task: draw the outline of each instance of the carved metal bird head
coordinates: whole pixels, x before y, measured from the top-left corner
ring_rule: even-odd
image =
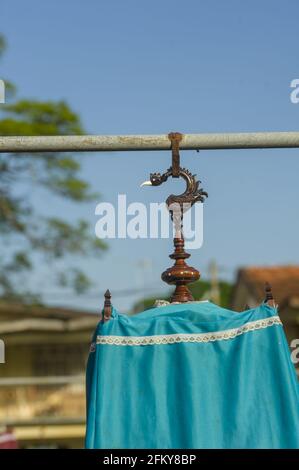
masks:
[[[189,170],[179,167],[179,177],[182,177],[186,182],[186,187],[185,191],[181,194],[177,195],[172,194],[167,198],[166,203],[168,207],[172,204],[177,203],[183,208],[183,204],[187,207],[191,207],[194,203],[199,202],[203,202],[208,195],[202,188],[199,188],[200,181],[195,179],[196,175],[193,175]],[[158,186],[167,181],[168,177],[173,176],[172,166],[166,172],[162,174],[158,173],[150,173],[150,180],[145,182],[140,185],[142,186]]]

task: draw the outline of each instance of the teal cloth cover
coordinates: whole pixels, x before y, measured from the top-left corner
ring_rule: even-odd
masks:
[[[87,419],[86,448],[189,448],[298,448],[299,424],[298,406],[299,402],[297,378],[284,332],[276,309],[263,304],[257,308],[238,313],[221,308],[210,302],[175,304],[151,309],[134,316],[121,315],[114,309],[110,320],[105,323],[100,322],[93,337],[87,367]]]

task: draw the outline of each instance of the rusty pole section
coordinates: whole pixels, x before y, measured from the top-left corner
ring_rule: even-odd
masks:
[[[69,151],[74,152],[97,151],[139,151],[170,150],[171,144],[168,134],[162,135],[114,135],[98,136],[94,135],[76,136],[0,136],[0,153],[35,152],[55,152]],[[183,134],[180,143],[180,150],[205,150],[228,149],[295,148],[299,148],[299,132],[264,132],[262,133],[244,133],[204,134]]]

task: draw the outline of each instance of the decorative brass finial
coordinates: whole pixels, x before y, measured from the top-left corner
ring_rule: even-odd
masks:
[[[186,189],[182,194],[178,195],[171,194],[166,200],[167,207],[174,225],[175,232],[174,243],[175,250],[169,257],[175,260],[175,264],[162,273],[162,280],[167,283],[176,285],[175,291],[171,298],[171,302],[186,302],[194,300],[190,291],[186,285],[199,279],[200,275],[199,271],[194,268],[187,265],[185,259],[191,257],[184,249],[183,222],[183,214],[197,202],[203,202],[208,195],[199,185],[202,181],[197,181],[194,175],[188,170],[180,167],[179,143],[183,139],[183,135],[179,133],[170,133],[168,136],[171,142],[172,156],[172,165],[164,174],[156,173],[150,174],[150,181],[147,181],[140,186],[147,185],[158,186],[167,181],[170,176],[175,178],[182,177],[186,183]]]
[[[174,238],[174,245],[175,249],[173,253],[169,257],[175,260],[175,264],[162,273],[161,277],[163,281],[171,285],[175,285],[176,287],[174,292],[171,297],[170,302],[177,302],[181,303],[184,302],[193,301],[194,299],[187,285],[187,284],[195,281],[200,278],[200,272],[196,269],[188,265],[185,261],[185,259],[189,258],[190,254],[186,253],[184,249],[184,241],[183,237],[179,238]]]
[[[109,290],[110,289],[107,289],[104,295],[105,300],[104,302],[104,306],[103,321],[106,322],[111,318],[112,311],[111,298],[111,294]]]

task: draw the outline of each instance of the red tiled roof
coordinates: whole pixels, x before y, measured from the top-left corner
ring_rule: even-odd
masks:
[[[294,297],[299,297],[299,266],[287,265],[288,266],[249,267],[240,269],[238,279],[246,283],[255,297],[260,301],[265,297],[264,288],[265,282],[269,282],[272,287],[272,292],[276,302],[281,305],[283,303]]]

